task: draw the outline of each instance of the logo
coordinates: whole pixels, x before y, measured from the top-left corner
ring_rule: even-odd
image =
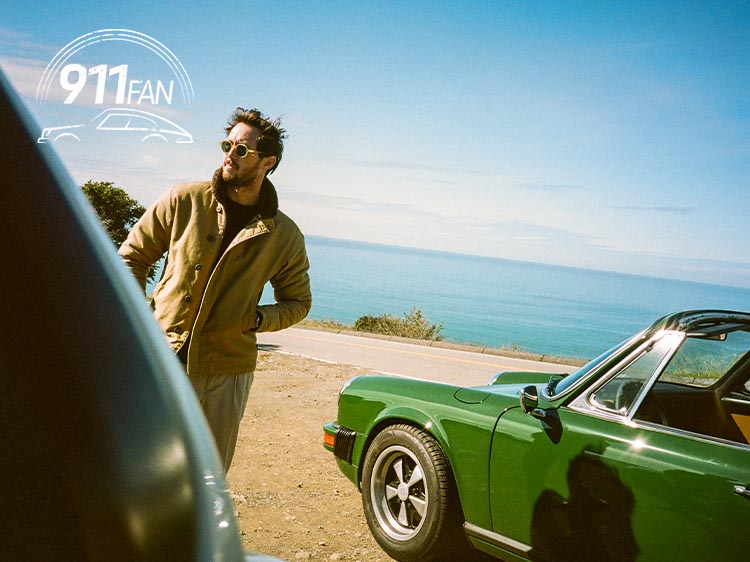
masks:
[[[70,42],[55,55],[47,66],[37,87],[36,100],[37,104],[47,104],[52,94],[59,99],[64,95],[63,105],[75,105],[95,108],[95,116],[86,122],[44,128],[37,142],[48,143],[63,139],[80,141],[85,137],[104,131],[140,139],[140,142],[155,141],[160,142],[193,143],[192,135],[175,122],[159,114],[159,108],[190,107],[194,97],[192,82],[181,61],[164,44],[145,34],[127,29],[104,29],[83,35]],[[94,63],[83,64],[87,60]]]

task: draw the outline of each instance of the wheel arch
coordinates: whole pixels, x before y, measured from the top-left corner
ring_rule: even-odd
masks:
[[[376,436],[389,427],[402,424],[411,426],[424,432],[437,441],[449,465],[452,474],[454,470],[454,464],[450,453],[450,449],[447,445],[449,440],[444,428],[430,416],[423,412],[409,408],[397,408],[384,411],[374,422],[368,433],[360,455],[360,461],[357,470],[358,487],[361,491],[364,461],[372,443]]]
[[[377,420],[368,434],[358,469],[358,485],[362,495],[366,519],[375,539],[390,557],[400,560],[416,560],[435,561],[462,559],[475,553],[465,533],[464,527],[466,520],[464,509],[457,486],[453,464],[444,441],[445,435],[444,429],[426,416],[409,415],[405,412],[393,412],[391,416],[384,416]],[[429,500],[418,492],[414,497],[421,497],[431,508],[419,512],[423,518],[415,528],[410,519],[401,519],[405,509],[402,504],[397,520],[390,500],[385,504],[383,462],[388,465],[394,457],[407,456],[401,452],[393,452],[398,444],[406,444],[407,440],[412,442],[406,446],[412,459],[422,465],[424,480],[421,476],[414,486],[430,486]],[[412,487],[411,481],[408,485],[409,499],[400,495],[403,484],[399,485],[399,498],[403,505],[411,501]],[[398,428],[399,434],[383,435],[390,428]],[[419,545],[406,546],[406,538],[416,540]],[[424,522],[428,530],[419,530]],[[415,532],[407,537],[403,533],[410,533],[409,528]],[[402,546],[396,546],[401,540],[405,541]],[[400,554],[408,553],[402,558]]]

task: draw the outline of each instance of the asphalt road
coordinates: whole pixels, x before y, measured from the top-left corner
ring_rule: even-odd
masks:
[[[258,334],[258,343],[262,348],[273,349],[277,351],[337,363],[355,365],[381,373],[420,378],[465,386],[485,385],[494,374],[504,371],[529,371],[553,373],[569,373],[575,368],[562,365],[453,349],[390,341],[363,336],[340,334],[303,328],[290,328],[282,331]]]

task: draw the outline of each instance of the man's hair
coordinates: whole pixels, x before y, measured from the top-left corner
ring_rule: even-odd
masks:
[[[276,161],[273,167],[268,170],[267,174],[271,174],[278,166],[282,158],[283,150],[283,141],[287,136],[286,132],[280,125],[280,119],[271,120],[257,109],[246,109],[241,107],[237,107],[228,120],[228,125],[225,129],[227,136],[237,123],[243,123],[249,126],[259,129],[260,133],[257,142],[256,150],[264,156],[276,156]]]

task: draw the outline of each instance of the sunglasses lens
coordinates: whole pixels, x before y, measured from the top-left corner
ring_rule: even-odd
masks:
[[[244,158],[247,154],[248,150],[246,146],[242,144],[238,144],[237,146],[236,144],[236,153],[240,158]]]
[[[228,153],[230,152],[232,147],[232,143],[229,140],[225,140],[221,142],[220,147],[221,145],[221,149],[224,153]]]

